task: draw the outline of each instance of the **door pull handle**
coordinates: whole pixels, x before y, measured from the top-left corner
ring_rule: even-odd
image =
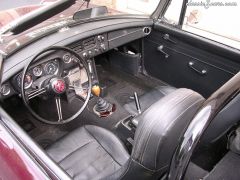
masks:
[[[170,42],[174,44],[177,44],[177,42],[171,39],[169,34],[164,34],[163,37],[163,39]]]
[[[159,45],[161,46],[157,47],[157,50],[166,56],[164,57],[167,58],[170,56],[170,55],[163,50],[164,46],[163,45]]]
[[[200,70],[195,67],[194,66],[194,62],[190,61],[188,65],[189,65],[189,67],[199,74],[202,75],[206,75],[207,74],[207,70],[205,69]]]

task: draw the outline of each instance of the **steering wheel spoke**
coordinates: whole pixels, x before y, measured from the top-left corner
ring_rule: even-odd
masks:
[[[37,89],[32,91],[27,94],[27,99],[29,100],[34,98],[45,93],[46,92],[46,88],[40,88],[42,89]]]
[[[58,122],[61,122],[63,120],[62,111],[61,101],[60,97],[56,97],[55,99],[56,103],[56,105],[58,116]]]

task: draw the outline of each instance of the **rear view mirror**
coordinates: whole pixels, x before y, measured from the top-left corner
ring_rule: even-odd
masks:
[[[104,15],[108,13],[108,10],[106,6],[99,6],[97,7],[90,8],[83,10],[78,11],[73,15],[73,19],[76,20],[85,19],[92,18]]]

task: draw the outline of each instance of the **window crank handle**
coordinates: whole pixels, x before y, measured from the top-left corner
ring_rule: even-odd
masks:
[[[163,50],[164,46],[162,45],[161,45],[157,47],[157,50],[166,56],[164,57],[167,58],[170,56],[170,55]]]

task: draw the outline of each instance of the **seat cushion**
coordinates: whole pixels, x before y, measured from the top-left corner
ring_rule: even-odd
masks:
[[[149,108],[150,106],[165,96],[171,93],[176,90],[176,88],[169,86],[160,86],[156,87],[152,90],[146,93],[139,97],[140,104],[142,112]],[[137,112],[136,106],[134,101],[131,102],[126,104],[125,103],[124,107],[130,114],[135,116],[138,115],[138,110]]]
[[[47,149],[47,153],[72,177],[75,179],[99,179],[107,176],[118,170],[121,166],[125,164],[129,158],[129,155],[123,144],[121,142],[113,133],[100,127],[93,126],[89,125],[77,129],[67,135],[55,143],[49,148]]]

